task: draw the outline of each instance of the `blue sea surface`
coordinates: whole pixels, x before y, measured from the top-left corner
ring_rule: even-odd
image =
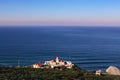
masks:
[[[84,69],[91,70],[95,70],[100,69],[105,70],[108,66],[112,65],[116,66],[120,68],[120,27],[74,27],[62,27],[59,26],[55,27],[0,27],[0,66],[14,66],[18,65],[18,60],[20,63],[20,65],[30,65],[39,62],[43,62],[48,60],[55,59],[56,56],[59,56],[59,58],[65,60],[69,60],[73,62],[75,64]]]

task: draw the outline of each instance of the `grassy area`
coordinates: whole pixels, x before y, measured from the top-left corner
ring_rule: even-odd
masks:
[[[0,80],[120,80],[120,76],[107,76],[109,75],[101,76],[96,76],[94,73],[86,71],[86,70],[81,69],[76,66],[75,66],[71,69],[66,69],[64,68],[60,70],[61,69],[39,69],[29,68],[31,67],[27,68],[20,68],[10,67],[12,68],[8,67],[0,67]]]

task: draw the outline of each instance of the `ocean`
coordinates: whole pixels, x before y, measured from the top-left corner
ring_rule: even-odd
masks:
[[[65,60],[69,60],[71,61],[78,66],[84,69],[91,70],[96,70],[100,69],[104,70],[109,66],[111,65],[116,66],[120,68],[120,27],[73,27],[63,27],[58,26],[50,27],[22,27],[18,26],[20,27],[0,27],[0,66],[16,66],[18,65],[18,61],[21,66],[28,66],[38,62],[42,62],[56,58],[56,56],[59,56],[59,58]]]

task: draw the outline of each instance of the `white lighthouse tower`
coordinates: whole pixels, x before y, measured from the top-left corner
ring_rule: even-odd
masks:
[[[57,55],[56,58],[56,63],[59,63],[59,59]]]

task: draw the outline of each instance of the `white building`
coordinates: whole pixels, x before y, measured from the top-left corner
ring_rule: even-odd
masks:
[[[102,74],[102,70],[97,70],[95,74],[100,76]]]
[[[51,67],[52,68],[63,66],[65,66],[67,68],[72,68],[74,64],[73,65],[71,61],[67,61],[59,60],[59,58],[57,56],[55,60],[45,61],[44,65],[47,65]]]
[[[40,68],[44,65],[43,64],[39,62],[40,63],[33,64],[32,67],[35,68]]]

